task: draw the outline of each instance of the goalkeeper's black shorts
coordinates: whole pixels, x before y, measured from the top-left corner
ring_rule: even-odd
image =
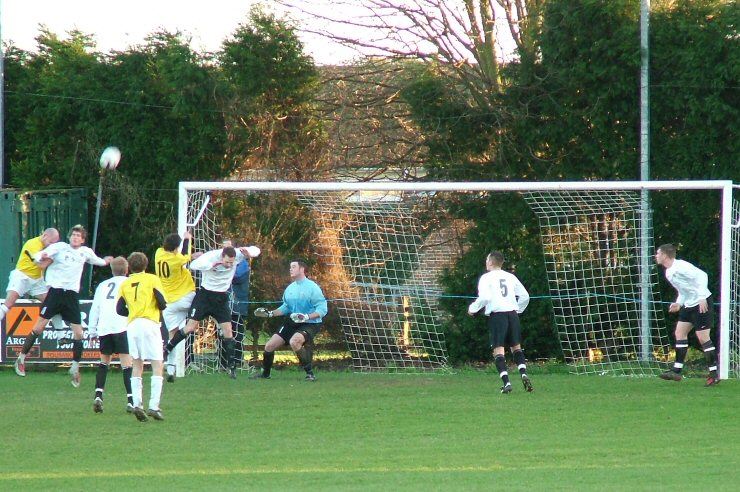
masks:
[[[312,343],[313,339],[320,331],[323,325],[322,323],[296,323],[289,318],[287,318],[285,322],[276,333],[279,336],[288,344],[290,340],[295,333],[301,333],[304,337],[307,343]]]

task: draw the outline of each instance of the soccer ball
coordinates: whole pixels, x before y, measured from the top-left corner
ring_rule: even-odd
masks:
[[[112,170],[116,168],[120,162],[121,156],[121,152],[116,146],[110,146],[105,148],[100,157],[99,164],[102,169]]]

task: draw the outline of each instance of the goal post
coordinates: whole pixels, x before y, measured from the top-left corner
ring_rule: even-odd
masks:
[[[732,272],[735,265],[732,253],[733,241],[733,229],[737,229],[738,218],[733,219],[733,183],[728,180],[706,180],[702,181],[597,181],[575,182],[397,182],[393,181],[351,182],[185,182],[179,183],[178,231],[183,232],[199,220],[203,213],[201,209],[189,212],[191,192],[275,192],[311,193],[317,192],[434,194],[446,192],[463,193],[512,192],[528,196],[538,193],[582,193],[596,195],[600,193],[644,193],[652,191],[718,191],[721,196],[720,241],[721,248],[719,266],[720,271],[719,342],[720,377],[724,379],[729,375],[730,362],[738,357],[731,355],[731,346],[738,334],[731,335],[731,310],[738,295],[733,291]],[[637,310],[642,326],[638,351],[645,358],[650,351],[650,337],[646,335],[647,325],[644,291],[639,292],[637,304],[644,305]],[[406,288],[395,285],[394,295],[398,295]],[[445,357],[443,353],[440,357],[440,365],[445,366]],[[643,244],[638,255],[643,254],[646,250]],[[437,342],[444,351],[444,340]],[[641,242],[646,239],[641,236],[637,240]],[[739,348],[733,347],[733,354]]]

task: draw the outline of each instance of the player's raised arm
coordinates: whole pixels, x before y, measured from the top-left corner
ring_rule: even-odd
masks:
[[[218,249],[220,250],[215,250],[204,253],[190,263],[190,269],[200,271],[211,270],[220,263],[220,259],[222,254],[222,250]]]

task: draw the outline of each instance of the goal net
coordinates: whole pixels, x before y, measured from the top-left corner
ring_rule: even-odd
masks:
[[[320,283],[341,322],[345,345],[351,356],[353,370],[360,372],[382,371],[391,372],[422,372],[443,369],[447,366],[444,338],[441,332],[437,303],[441,292],[437,280],[442,270],[456,259],[460,242],[454,224],[435,229],[421,222],[419,194],[400,193],[326,192],[296,191],[290,193],[318,230],[314,257],[324,275]],[[286,200],[273,201],[263,196],[266,192],[252,191],[248,193],[208,190],[196,190],[188,194],[186,218],[188,226],[194,230],[194,245],[197,250],[219,249],[223,236],[217,205],[229,200],[231,209],[266,205],[286,206]],[[188,370],[211,372],[219,369],[220,340],[213,323],[203,326],[200,334],[190,342]],[[269,304],[275,309],[281,302],[277,297],[253,303],[254,307]],[[272,253],[268,247],[264,254]]]
[[[564,357],[578,373],[651,374],[666,368],[672,356],[668,331],[650,328],[666,326],[658,288],[658,269],[647,269],[647,283],[643,283],[642,272],[640,234],[644,227],[648,228],[647,237],[652,238],[649,220],[643,221],[640,196],[637,192],[613,191],[555,191],[525,192],[524,197],[539,219],[545,260],[556,325]],[[644,293],[648,297],[647,312],[643,309]],[[653,251],[651,240],[645,250]]]
[[[729,337],[725,337],[725,340],[729,340],[727,351],[720,351],[720,357],[727,358],[728,364],[729,377],[740,378],[740,258],[738,252],[740,252],[740,202],[734,199],[732,203],[731,236],[731,265],[730,286],[731,294],[730,319],[730,332]]]
[[[730,240],[732,183],[727,181],[688,182],[436,183],[369,182],[365,183],[215,182],[181,182],[178,229],[193,228],[197,250],[218,249],[224,236],[223,208],[234,210],[233,201],[246,201],[253,207],[267,207],[278,195],[291,197],[271,205],[285,208],[287,203],[294,203],[316,231],[311,236],[312,257],[322,270],[321,285],[341,327],[344,352],[350,354],[354,371],[421,372],[447,369],[446,345],[442,328],[444,316],[437,307],[442,292],[438,276],[465,251],[466,223],[437,218],[428,198],[462,192],[469,199],[497,193],[516,193],[526,201],[539,221],[549,289],[559,339],[566,361],[577,374],[651,375],[665,368],[674,355],[666,323],[657,286],[659,270],[653,264],[654,247],[648,211],[641,202],[640,194],[648,190],[719,190],[722,198],[721,300],[740,296],[730,274],[737,267],[730,252],[739,239]],[[192,342],[191,366],[210,372],[218,370],[219,338],[214,326],[205,326]],[[737,330],[730,327],[731,313],[729,302],[720,302],[720,376],[727,377],[731,352],[737,354]],[[251,310],[267,302],[277,308],[282,292],[289,280],[283,267],[283,283],[270,299],[253,300]],[[255,241],[263,250],[262,266],[273,257],[270,246]],[[258,223],[248,236],[259,238],[268,229]],[[737,310],[732,310],[733,322],[740,322]],[[458,293],[459,297],[470,297],[474,292]],[[260,341],[252,340],[254,354]],[[279,218],[269,227],[279,227]]]

